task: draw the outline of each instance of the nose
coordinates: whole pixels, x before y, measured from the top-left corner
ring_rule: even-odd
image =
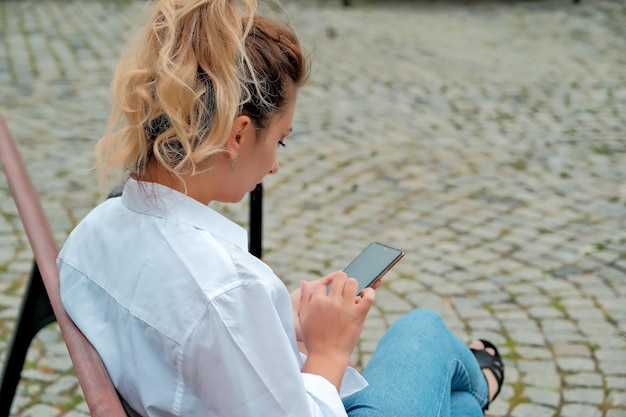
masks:
[[[276,174],[278,172],[279,168],[279,163],[278,158],[277,158],[274,163],[274,164],[269,172],[269,174]]]

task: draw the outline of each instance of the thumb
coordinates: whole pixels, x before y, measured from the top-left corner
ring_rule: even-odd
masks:
[[[364,288],[361,293],[357,308],[366,314],[370,309],[374,303],[375,299],[375,290],[371,288]]]

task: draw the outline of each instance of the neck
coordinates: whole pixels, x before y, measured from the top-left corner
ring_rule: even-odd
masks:
[[[132,175],[136,180],[156,183],[160,184],[184,194],[206,205],[215,199],[212,190],[216,190],[212,185],[211,177],[206,171],[193,175],[188,174],[177,176],[156,163],[150,163],[147,168],[145,174],[140,176],[135,174]]]

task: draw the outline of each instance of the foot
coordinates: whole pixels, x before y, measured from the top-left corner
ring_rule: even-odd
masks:
[[[480,366],[488,384],[489,400],[484,410],[488,409],[489,404],[496,398],[499,393],[503,383],[504,377],[504,364],[496,347],[488,341],[482,340],[476,340],[469,343],[468,347],[472,350]]]

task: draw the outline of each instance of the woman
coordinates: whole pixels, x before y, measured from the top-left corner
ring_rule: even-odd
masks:
[[[294,33],[284,25],[256,14],[255,0],[163,0],[158,2],[143,32],[123,56],[113,82],[114,107],[107,132],[97,146],[98,161],[102,174],[123,166],[129,175],[121,198],[107,200],[88,215],[71,234],[59,256],[62,300],[69,314],[99,352],[117,390],[136,411],[145,416],[328,416],[479,415],[501,385],[502,367],[495,349],[475,341],[476,355],[451,334],[435,313],[415,311],[390,328],[365,372],[370,386],[348,363],[374,299],[374,289],[366,289],[356,297],[357,283],[340,271],[303,285],[291,296],[269,267],[248,253],[246,231],[207,207],[211,201],[238,202],[269,174],[279,171],[277,152],[291,131],[297,92],[307,79],[308,65]]]

